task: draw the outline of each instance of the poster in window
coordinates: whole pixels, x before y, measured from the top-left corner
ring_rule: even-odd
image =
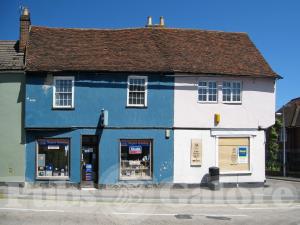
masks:
[[[231,157],[231,165],[234,165],[238,163],[237,148],[232,148]]]
[[[45,154],[38,154],[38,167],[45,167]]]
[[[142,152],[142,146],[140,145],[129,145],[129,154],[133,154],[131,155],[136,154],[141,154]]]
[[[191,150],[191,166],[201,166],[202,162],[202,140],[200,139],[192,139]]]
[[[247,164],[248,162],[248,146],[238,146],[238,163],[241,164]]]

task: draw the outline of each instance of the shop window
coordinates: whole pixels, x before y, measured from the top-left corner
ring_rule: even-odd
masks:
[[[222,138],[219,138],[219,163],[220,171],[223,172],[230,172],[249,171],[250,169],[250,151],[249,138],[247,137],[238,137],[234,138],[230,137],[226,137]]]
[[[143,180],[152,179],[152,140],[120,140],[120,150],[121,154],[120,165],[120,178],[123,180]]]
[[[69,139],[39,139],[37,142],[37,178],[46,179],[67,179],[69,176],[69,153],[70,143]]]
[[[70,77],[66,76],[67,77],[62,76],[61,76],[54,77],[53,94],[53,107],[56,108],[73,108],[74,106],[74,77]]]
[[[127,102],[127,106],[142,107],[148,106],[147,105],[147,77],[145,76],[129,76],[128,79],[128,91]]]

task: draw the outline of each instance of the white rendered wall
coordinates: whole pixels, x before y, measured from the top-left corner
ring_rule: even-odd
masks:
[[[225,130],[216,132],[209,130],[174,130],[174,183],[196,183],[205,182],[204,176],[208,173],[209,166],[218,166],[218,137],[230,135],[232,136],[239,135],[250,136],[250,172],[241,174],[239,173],[233,173],[220,175],[220,182],[226,183],[245,182],[264,182],[265,178],[265,136],[264,131],[246,130]],[[202,166],[198,167],[194,167],[190,166],[190,159],[191,139],[202,139]]]
[[[264,78],[243,78],[239,77],[235,78],[229,77],[219,77],[215,76],[207,77],[175,77],[174,108],[174,127],[207,128],[236,128],[241,129],[246,128],[267,128],[275,123],[275,88],[274,79]],[[226,104],[222,103],[222,80],[242,81],[242,104]],[[198,95],[197,86],[199,80],[208,81],[217,81],[218,87],[218,103],[198,103]],[[216,127],[214,123],[214,114],[217,113],[221,115],[221,121]]]

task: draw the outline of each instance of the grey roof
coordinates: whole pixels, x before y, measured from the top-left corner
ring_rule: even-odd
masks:
[[[18,45],[17,41],[12,41],[0,40],[0,70],[22,70],[24,67],[24,63],[23,57],[24,59],[24,54],[22,53],[18,53],[17,48],[18,50]]]

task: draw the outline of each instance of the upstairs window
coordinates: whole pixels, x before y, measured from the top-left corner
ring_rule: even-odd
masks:
[[[223,84],[222,88],[223,102],[236,103],[241,103],[241,82],[235,82],[237,81],[232,82],[224,81]]]
[[[198,84],[198,101],[201,102],[217,102],[217,83],[214,81],[199,81]]]
[[[68,77],[70,76],[66,77],[54,77],[53,94],[53,107],[56,108],[73,108],[74,106],[74,77]]]
[[[145,76],[129,76],[128,78],[128,82],[127,101],[127,106],[140,107],[146,107],[147,105],[147,77]]]

